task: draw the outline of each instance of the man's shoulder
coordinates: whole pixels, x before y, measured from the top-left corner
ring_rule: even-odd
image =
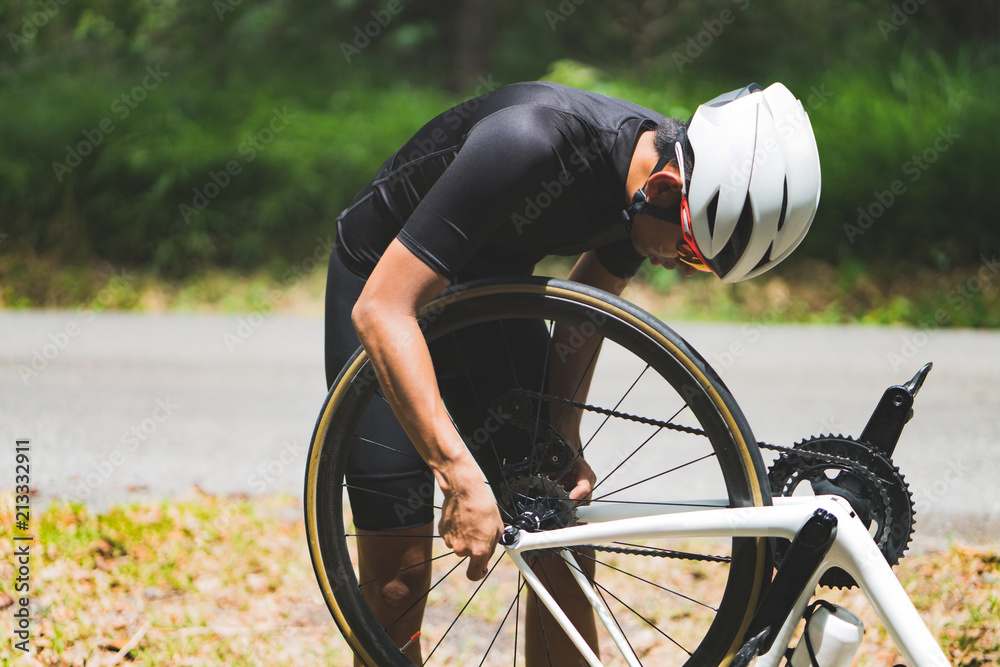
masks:
[[[537,81],[508,84],[467,102],[458,109],[467,108],[471,105],[479,107],[479,121],[500,112],[509,117],[561,114],[575,117],[578,121],[602,130],[617,131],[626,122],[633,119],[641,119],[659,122],[664,118],[662,114],[629,101],[553,82]]]
[[[604,126],[618,127],[627,120],[635,118],[647,119],[658,122],[665,118],[662,114],[638,104],[622,99],[553,82],[543,81],[512,83],[494,92],[505,91],[502,97],[520,101],[515,103],[549,108],[577,116],[586,121]]]

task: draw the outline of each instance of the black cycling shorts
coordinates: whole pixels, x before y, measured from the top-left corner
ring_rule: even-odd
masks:
[[[503,460],[516,461],[528,456],[532,435],[497,418],[493,402],[516,385],[542,389],[548,331],[538,320],[508,320],[481,324],[444,337],[429,345],[443,401],[469,448],[489,479],[497,479]],[[431,471],[419,456],[386,402],[375,396],[362,418],[348,462],[347,483],[355,526],[368,530],[389,530],[417,527],[433,520],[434,480]],[[347,269],[334,249],[329,263],[325,318],[325,358],[328,390],[360,345],[351,320],[352,309],[366,281]]]

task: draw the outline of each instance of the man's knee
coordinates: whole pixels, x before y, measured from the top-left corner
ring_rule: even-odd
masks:
[[[415,566],[408,567],[403,571],[398,572],[393,576],[382,580],[379,585],[379,592],[386,603],[393,606],[405,605],[409,606],[417,598],[425,594],[427,590],[431,571],[430,562]]]

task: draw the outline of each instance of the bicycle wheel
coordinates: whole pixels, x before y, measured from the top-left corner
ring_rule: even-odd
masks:
[[[451,290],[426,308],[420,324],[432,348],[455,340],[478,339],[478,327],[493,326],[503,334],[492,339],[489,359],[513,362],[520,348],[514,325],[548,332],[546,347],[534,363],[550,365],[553,358],[568,351],[552,349],[551,331],[566,326],[579,341],[597,335],[601,352],[587,363],[595,369],[583,415],[580,435],[586,458],[598,477],[590,505],[578,512],[607,513],[650,514],[674,508],[762,506],[771,503],[763,462],[749,428],[734,399],[708,364],[665,324],[619,297],[565,280],[527,279],[516,282],[483,281]],[[726,665],[731,659],[770,579],[771,557],[765,538],[737,538],[729,540],[650,540],[632,544],[593,545],[576,553],[594,563],[596,588],[640,660],[651,665]],[[364,351],[360,350],[335,382],[318,419],[307,463],[304,501],[310,553],[322,594],[344,637],[366,665],[412,665],[378,620],[364,597],[364,588],[378,583],[358,579],[357,536],[347,498],[346,463],[353,448],[384,446],[355,435],[360,416],[371,402],[384,401]],[[527,609],[524,581],[501,547],[494,556],[488,576],[481,582],[469,582],[458,558],[433,536],[433,584],[424,601],[423,664],[522,665],[524,641],[517,638]],[[493,487],[506,524],[529,501],[567,513],[571,507],[539,473],[494,452],[498,404],[477,400],[475,366],[463,357],[458,370],[466,374],[467,393],[481,410],[480,429],[467,420],[454,420],[471,449],[492,454],[494,465],[481,464],[485,478]],[[561,397],[548,394],[544,370],[525,383],[512,371],[512,391],[528,402],[532,424],[518,426],[536,443],[557,424],[546,423]],[[600,640],[604,664],[621,664],[606,636]],[[415,498],[398,497],[399,504],[412,507]]]

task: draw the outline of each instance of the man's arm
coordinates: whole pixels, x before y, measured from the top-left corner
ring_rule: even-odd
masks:
[[[420,309],[448,286],[449,281],[431,269],[395,239],[376,266],[352,312],[352,320],[362,344],[370,358],[387,400],[413,444],[430,467],[444,494],[439,530],[447,546],[459,555],[470,557],[467,575],[472,580],[482,579],[503,528],[494,497],[484,482],[478,467],[452,423],[441,400],[430,354],[416,318]]]
[[[550,390],[552,394],[580,402],[586,402],[602,338],[597,335],[587,337],[565,325],[558,325],[553,332],[553,349],[561,352],[550,356]],[[587,251],[581,255],[570,274],[568,279],[620,295],[630,280],[616,276],[607,270],[600,261],[595,251]],[[550,419],[559,432],[578,452],[581,448],[580,433],[582,409],[553,405],[550,409]],[[596,478],[591,468],[582,458],[578,458],[563,481],[572,499],[583,500],[592,492]]]
[[[596,251],[592,250],[584,253],[580,256],[569,276],[570,280],[598,288],[616,295],[620,295],[629,282],[630,278],[622,278],[613,274],[607,270],[598,258]]]

